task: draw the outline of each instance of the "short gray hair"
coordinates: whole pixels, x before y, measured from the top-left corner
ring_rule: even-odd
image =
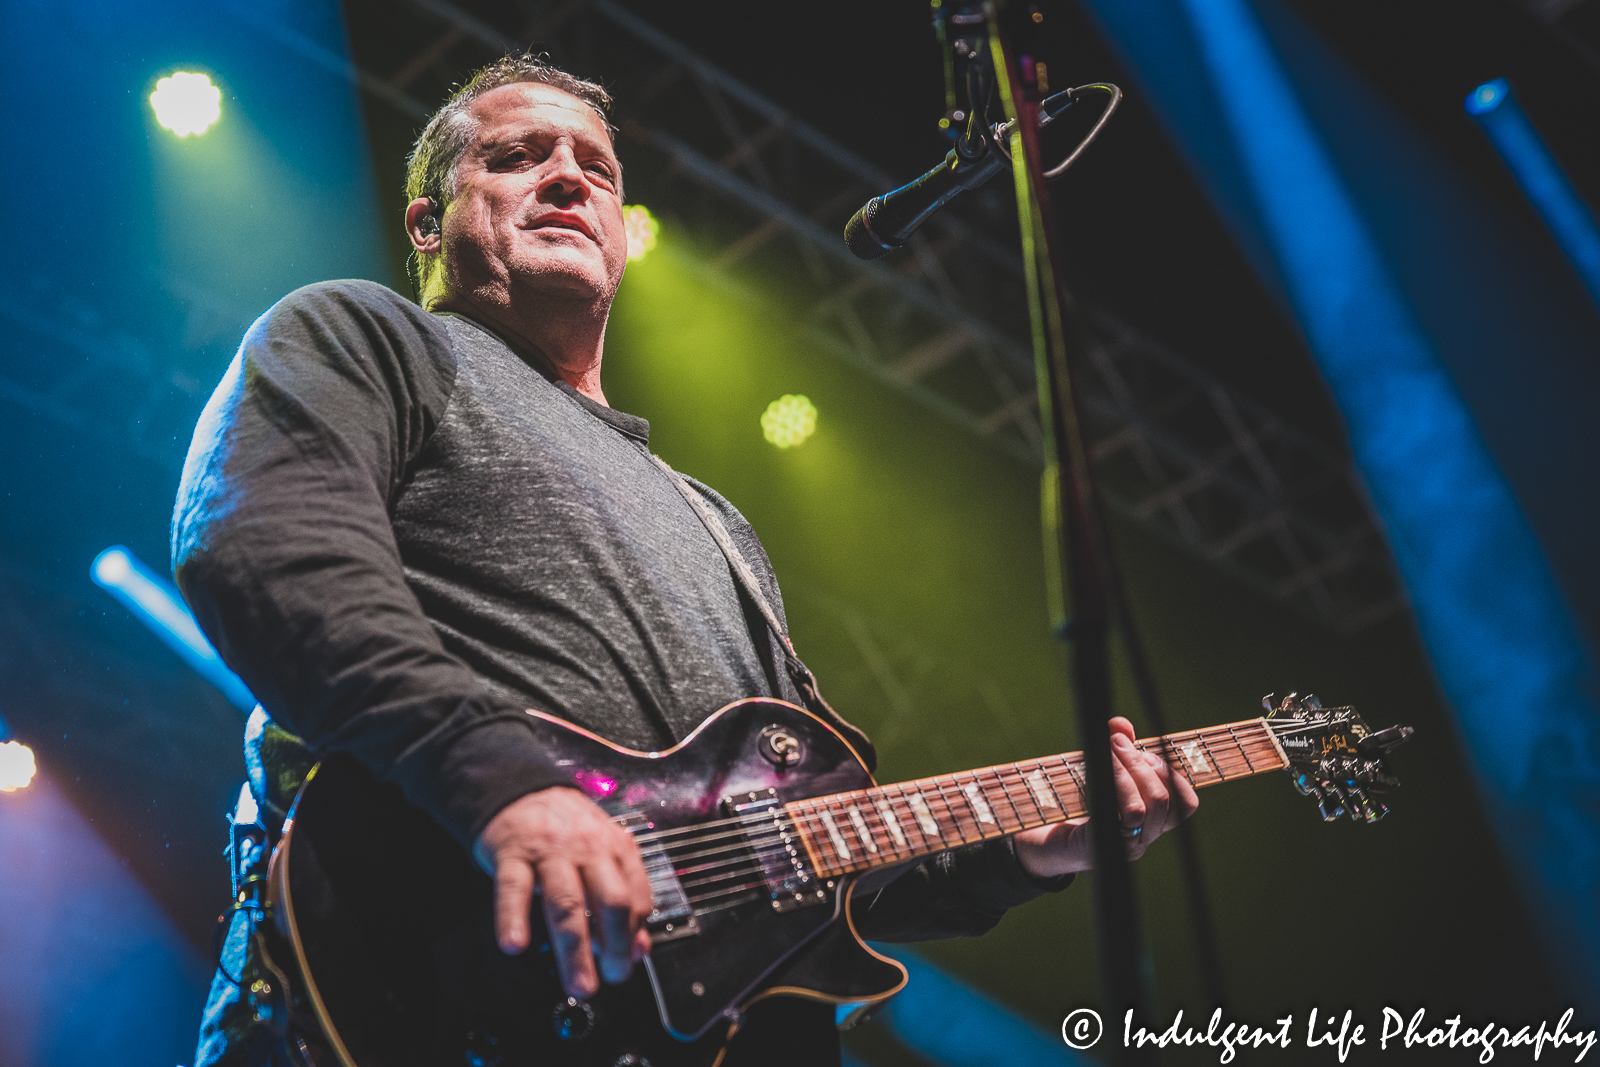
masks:
[[[601,85],[575,77],[553,65],[544,55],[514,54],[500,58],[475,72],[451,94],[420,134],[407,160],[406,192],[408,201],[426,197],[436,201],[441,212],[453,198],[455,174],[461,159],[477,131],[477,124],[469,112],[473,103],[488,92],[507,85],[528,82],[547,85],[568,93],[592,107],[614,143],[615,132],[607,116],[613,99]]]

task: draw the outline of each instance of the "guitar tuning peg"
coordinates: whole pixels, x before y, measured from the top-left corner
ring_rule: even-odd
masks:
[[[1319,810],[1324,821],[1330,822],[1335,821],[1346,814],[1346,808],[1342,792],[1337,785],[1331,782],[1321,782],[1320,787],[1323,794],[1319,802]]]
[[[1347,785],[1345,790],[1348,812],[1353,821],[1359,822],[1364,821],[1368,822],[1375,821],[1371,816],[1371,803],[1360,788],[1354,785]]]
[[[1388,814],[1390,809],[1380,801],[1369,800],[1369,809],[1365,817],[1368,823],[1374,823],[1382,819]]]
[[[1396,725],[1367,735],[1360,740],[1357,747],[1363,751],[1381,750],[1386,753],[1413,736],[1415,732],[1413,727]]]
[[[1319,699],[1313,694],[1308,694],[1302,703],[1306,706],[1313,710],[1321,710],[1322,706]]]
[[[1263,707],[1270,715],[1275,714],[1276,710],[1274,703],[1275,693],[1269,693],[1262,698],[1261,703]]]
[[[1292,783],[1299,793],[1304,796],[1320,796],[1320,792],[1312,782],[1309,776],[1303,772],[1298,774],[1292,779]]]

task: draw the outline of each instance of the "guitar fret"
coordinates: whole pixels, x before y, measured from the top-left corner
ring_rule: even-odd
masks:
[[[994,815],[976,785],[961,782],[962,775],[952,775],[948,777],[963,802],[964,810],[972,816],[967,825],[976,841],[983,841],[987,835],[983,824],[994,825]]]
[[[1232,726],[1230,725],[1226,727],[1230,738],[1233,742],[1235,746],[1239,748],[1241,756],[1244,758],[1246,765],[1250,772],[1254,773],[1255,768],[1248,754],[1243,745],[1239,742]]]
[[[1209,757],[1211,765],[1219,781],[1225,781],[1227,776],[1210,745],[1206,737],[1205,731],[1196,731],[1195,736],[1201,747]]]
[[[858,805],[852,805],[847,813],[862,845],[868,853],[875,853],[879,851],[875,841],[863,817]]]
[[[1006,766],[1000,765],[979,770],[973,772],[975,780],[979,782],[985,798],[990,804],[991,811],[995,818],[997,830],[990,832],[1008,833],[1021,828],[1023,823],[1016,813],[1010,798],[1005,776]],[[1006,820],[1006,812],[1009,807],[1016,823],[1014,828]],[[986,774],[994,779],[993,784],[987,784]],[[997,800],[995,794],[996,789],[999,795]]]
[[[884,851],[898,858],[903,842],[899,846],[895,843],[887,822],[883,819],[880,807],[883,791],[880,787],[865,791],[861,794],[863,819],[867,824],[875,840],[881,844]]]
[[[939,852],[957,846],[1087,815],[1087,789],[1082,753],[1070,753],[792,802],[786,810],[817,875],[830,877]],[[1259,719],[1200,730],[1184,731],[1135,741],[1140,750],[1158,757],[1199,787],[1290,765],[1269,721]]]
[[[908,805],[915,816],[918,827],[924,837],[937,837],[941,844],[948,844],[942,829],[933,814],[923,793],[919,791],[909,797]]]
[[[1180,740],[1184,735],[1174,735],[1156,739],[1161,747],[1160,758],[1174,771],[1192,782],[1198,772],[1196,760],[1204,763],[1208,769],[1210,765],[1196,738],[1190,738],[1186,744],[1181,744]]]
[[[897,848],[904,850],[907,846],[907,840],[890,801],[886,798],[878,801],[877,807],[887,831]]]
[[[1255,737],[1255,747],[1265,757],[1264,762],[1267,770],[1280,769],[1288,766],[1287,758],[1279,746],[1267,721],[1259,719],[1248,724],[1248,728]]]
[[[997,832],[986,828],[999,826],[995,815],[975,777],[971,775],[951,775],[950,779],[965,803],[965,808],[972,815],[971,831],[980,842]],[[969,777],[969,781],[961,780]]]
[[[1081,808],[1073,811],[1074,816],[1087,813],[1087,800],[1088,792],[1086,783],[1069,757],[1063,757],[1063,761],[1075,787],[1078,802]]]
[[[1013,799],[1010,786],[1006,783],[1003,770],[999,768],[994,768],[993,772],[1001,792],[1010,807],[1017,822],[1017,830],[1027,827],[1027,822],[1022,816]],[[1011,768],[1016,769],[1014,763]]]
[[[829,835],[830,840],[836,853],[844,863],[848,864],[851,859],[851,854],[847,844],[835,821],[832,812],[825,807],[821,810],[820,817]]]
[[[940,798],[944,804],[947,815],[955,825],[955,829],[963,844],[968,843],[966,832],[962,824],[961,817],[950,800],[946,791],[941,777],[936,777],[930,780],[938,791]]]
[[[1248,776],[1251,772],[1251,764],[1237,738],[1229,730],[1218,730],[1212,732],[1217,736],[1219,741],[1226,741],[1223,749],[1229,759],[1230,777],[1237,777]]]
[[[820,873],[825,867],[825,858],[822,854],[812,804],[808,801],[802,801],[790,806],[791,819],[812,866]]]
[[[1061,806],[1053,788],[1049,784],[1043,769],[1042,761],[1036,761],[1035,770],[1023,779],[1029,788],[1036,807],[1039,811],[1041,818],[1048,820],[1044,810],[1047,806],[1060,810]],[[1049,788],[1049,796],[1045,793]]]
[[[1211,754],[1205,746],[1203,737],[1195,730],[1168,738],[1168,762],[1193,783],[1197,783],[1217,773],[1217,769]]]
[[[1200,735],[1194,731],[1165,739],[1167,753],[1163,758],[1192,782],[1201,777],[1215,772],[1215,767]]]
[[[1021,797],[1027,798],[1027,802],[1034,806],[1034,814],[1023,821],[1031,825],[1044,825],[1051,821],[1040,804],[1022,771],[1022,763],[1012,763],[1010,772],[1017,775],[1013,785],[1006,785],[1006,798],[1011,801],[1011,807],[1021,820],[1022,811],[1015,799]]]
[[[964,842],[964,837],[937,778],[923,779],[924,787],[918,794],[938,828],[941,839],[948,840],[948,833],[952,831],[957,834],[958,842]],[[942,815],[938,807],[943,804]]]
[[[1044,761],[1040,760],[1038,764],[1038,770],[1053,799],[1062,819],[1071,818],[1071,811],[1069,797],[1064,797],[1058,785],[1052,769],[1047,768]]]
[[[996,818],[977,780],[960,785],[960,790],[966,799],[978,823],[985,823],[998,825]]]

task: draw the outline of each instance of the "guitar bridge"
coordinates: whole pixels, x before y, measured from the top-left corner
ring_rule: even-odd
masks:
[[[727,814],[738,820],[743,830],[747,847],[760,866],[773,911],[779,913],[827,903],[832,883],[822,886],[809,869],[795,829],[785,813],[774,788],[724,799],[723,806]]]
[[[699,934],[700,926],[664,845],[658,842],[648,841],[639,845],[652,895],[652,910],[645,920],[654,944]],[[620,825],[637,839],[639,833],[654,827],[641,813],[628,813],[616,819]]]

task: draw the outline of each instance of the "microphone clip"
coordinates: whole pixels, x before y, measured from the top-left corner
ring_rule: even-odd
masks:
[[[927,219],[963,193],[981,186],[1012,163],[1004,146],[1010,134],[1010,122],[988,127],[975,121],[950,150],[942,163],[907,185],[869,200],[847,223],[843,236],[851,252],[862,260],[875,260],[901,247]],[[1122,97],[1120,89],[1108,83],[1095,83],[1059,92],[1042,103],[1039,116],[1040,127],[1048,124],[1090,90],[1108,94],[1109,104],[1088,134],[1063,162],[1045,173],[1048,181],[1056,179],[1075,162],[1107,122]]]

